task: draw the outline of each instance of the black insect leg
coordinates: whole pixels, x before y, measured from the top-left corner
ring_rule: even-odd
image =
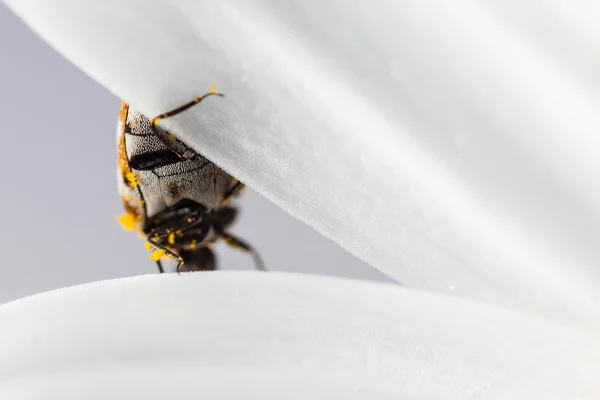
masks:
[[[220,235],[221,237],[230,247],[240,249],[249,253],[250,253],[253,258],[255,265],[256,269],[262,271],[266,271],[263,261],[259,254],[251,246],[240,239],[228,233],[222,232]]]
[[[221,202],[226,203],[230,200],[230,198],[238,194],[245,188],[245,184],[237,180],[235,180],[235,182],[231,188],[222,196],[221,197]]]
[[[161,262],[159,261],[161,260],[157,260],[156,263],[160,274],[164,273],[164,269]]]
[[[238,212],[236,208],[229,206],[224,206],[206,215],[205,219],[207,223],[214,227],[215,231],[219,233],[225,232],[226,229],[233,223],[236,218]]]
[[[169,227],[166,223],[163,227],[153,229],[148,235],[147,240],[150,244],[160,250],[164,251],[165,255],[177,260],[177,264],[176,269],[179,274],[181,266],[184,262],[184,258],[181,254],[177,254],[162,244],[166,238],[167,242],[171,236],[177,234],[174,232],[178,231],[185,236],[184,232],[194,228],[201,228],[197,233],[198,236],[197,241],[201,242],[208,232],[209,226],[205,225],[202,220],[194,220],[190,219],[177,226],[173,226]],[[162,266],[159,262],[159,272],[162,268]],[[178,238],[180,242],[183,238]]]
[[[152,119],[151,122],[153,126],[157,124],[160,120],[174,116],[186,110],[199,103],[204,99],[210,96],[215,95],[223,97],[224,95],[220,93],[212,91],[208,93],[196,98],[189,102],[179,107],[162,114]]]
[[[180,254],[176,254],[182,252],[181,244],[187,240],[201,243],[211,227],[202,219],[206,216],[206,208],[193,200],[187,199],[182,199],[175,204],[170,206],[153,216],[145,227],[145,231],[148,232],[147,241],[158,250],[162,250],[165,255],[178,261],[176,269],[179,273],[181,266],[185,261],[185,257]],[[161,273],[164,271],[159,260],[156,260]],[[176,241],[178,241],[177,246],[174,246]],[[173,246],[173,251],[168,247]]]
[[[183,262],[182,258],[177,254],[168,249],[168,248],[157,242],[157,240],[162,239],[169,235],[159,235],[153,231],[148,235],[147,240],[150,244],[160,250],[164,251],[167,256],[174,259],[178,260],[177,268],[177,272],[179,272],[180,267]],[[159,264],[159,272],[162,273],[162,266],[163,265]],[[157,264],[158,262],[161,260],[157,260]]]

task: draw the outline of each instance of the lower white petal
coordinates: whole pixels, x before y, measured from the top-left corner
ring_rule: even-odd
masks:
[[[597,399],[600,394],[600,342],[585,333],[535,317],[446,296],[407,290],[397,286],[295,274],[223,272],[152,276],[97,283],[55,291],[0,306],[0,399],[203,399],[486,399]]]

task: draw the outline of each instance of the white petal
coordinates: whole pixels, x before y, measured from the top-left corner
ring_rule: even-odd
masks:
[[[277,204],[382,271],[410,286],[445,291],[539,312],[600,328],[599,260],[600,256],[600,140],[598,32],[599,5],[585,0],[532,2],[416,0],[329,1],[223,0],[132,1],[22,0],[7,3],[52,45],[105,86],[151,116],[206,92],[213,81],[226,98],[209,100],[185,114],[163,122],[174,133]]]
[[[396,286],[295,274],[228,273],[222,272],[131,278],[63,289],[0,306],[0,398],[7,399],[213,398],[224,399],[464,399],[597,399],[599,393],[600,343],[580,331],[527,315],[446,296],[406,290]]]

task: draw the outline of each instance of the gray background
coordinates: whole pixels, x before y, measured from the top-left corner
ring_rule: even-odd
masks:
[[[136,233],[124,232],[114,219],[122,211],[116,188],[116,124],[120,100],[80,71],[43,42],[4,6],[0,3],[0,101],[4,144],[0,160],[0,248],[3,257],[0,278],[0,303],[28,295],[75,284],[156,272],[154,266]],[[305,272],[387,281],[386,277],[354,257],[301,222],[293,218],[248,188],[238,203],[243,210],[234,232],[256,245],[270,270]],[[220,245],[216,248],[222,269],[252,269],[253,263],[247,255]]]

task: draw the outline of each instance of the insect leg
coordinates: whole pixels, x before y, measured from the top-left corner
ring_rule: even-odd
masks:
[[[245,184],[237,180],[235,180],[235,182],[231,188],[222,196],[221,197],[221,202],[226,203],[230,200],[231,197],[238,194],[245,188]]]
[[[228,233],[222,232],[220,235],[221,237],[230,247],[240,249],[249,253],[250,253],[253,258],[255,265],[256,269],[262,271],[266,271],[263,261],[259,254],[251,246],[240,239]]]
[[[208,93],[196,98],[189,102],[181,106],[160,115],[152,119],[151,122],[153,126],[157,124],[160,120],[174,116],[186,110],[199,103],[204,99],[210,96],[215,95],[219,96],[224,97],[224,95],[215,91],[212,91]]]
[[[223,232],[232,224],[235,219],[237,215],[237,209],[233,207],[229,206],[224,206],[209,214],[207,220],[214,228],[219,234]]]
[[[176,269],[179,274],[180,268],[184,262],[184,258],[162,243],[168,242],[172,246],[175,240],[180,240],[184,236],[186,231],[195,228],[200,228],[201,237],[197,240],[202,241],[203,237],[208,233],[209,226],[205,225],[202,218],[205,208],[197,203],[187,199],[183,199],[173,206],[168,207],[153,217],[154,228],[151,228],[147,236],[147,241],[150,245],[163,252],[163,254],[157,254],[157,258],[153,257],[155,253],[150,258],[154,259],[157,263],[160,274],[164,271],[160,262],[160,256],[166,255],[178,261]]]
[[[164,251],[165,254],[170,257],[178,260],[177,269],[178,274],[180,267],[183,262],[182,258],[178,255],[170,250],[168,248],[157,242],[157,238],[158,239],[162,237],[153,232],[148,235],[147,240],[150,244],[160,250]],[[161,260],[156,260],[159,266],[159,270],[162,274],[162,266],[159,262]]]
[[[161,260],[157,260],[156,263],[160,274],[164,273],[164,269],[161,262],[159,261]]]

